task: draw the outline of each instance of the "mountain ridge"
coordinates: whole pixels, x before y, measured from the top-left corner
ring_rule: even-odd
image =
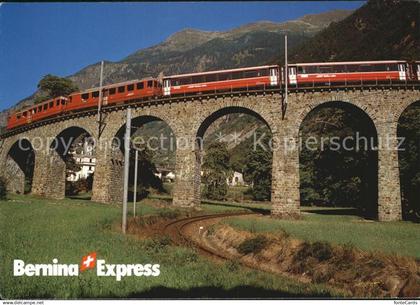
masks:
[[[250,60],[254,65],[263,64],[275,58],[275,52],[266,49],[272,49],[274,45],[278,45],[278,52],[282,51],[282,33],[287,32],[293,36],[289,38],[289,44],[294,45],[313,35],[333,22],[339,20],[351,14],[352,10],[332,10],[325,13],[304,15],[298,19],[283,22],[261,21],[250,23],[225,31],[205,31],[191,28],[187,28],[172,34],[160,43],[134,52],[118,61],[105,61],[104,76],[104,84],[112,83],[149,76],[157,76],[162,72],[168,75],[191,72],[199,72],[211,69],[235,68],[246,64]],[[100,62],[89,65],[66,77],[75,82],[81,90],[97,86],[99,82],[99,76]],[[32,104],[35,98],[40,95],[39,90],[30,96],[18,102],[13,108],[20,108]],[[267,42],[263,39],[274,40],[274,43],[264,46]],[[223,55],[226,48],[231,48],[233,52]],[[264,34],[264,38],[259,40],[258,34]],[[264,57],[263,51],[270,54]],[[262,46],[263,50],[257,48]]]

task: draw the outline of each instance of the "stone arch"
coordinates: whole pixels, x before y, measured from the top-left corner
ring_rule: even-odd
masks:
[[[241,113],[253,116],[261,121],[272,131],[272,126],[260,113],[249,107],[239,106],[226,106],[228,107],[223,107],[214,111],[206,116],[205,118],[200,120],[198,126],[196,133],[195,133],[197,138],[203,137],[205,132],[212,123],[223,116],[230,114],[237,113]]]
[[[302,176],[302,171],[304,167],[302,163],[303,154],[307,153],[308,149],[306,148],[304,138],[302,134],[304,125],[311,115],[316,115],[317,112],[330,108],[340,109],[345,113],[347,113],[354,117],[359,117],[363,124],[360,128],[361,133],[360,151],[364,151],[366,146],[367,153],[356,156],[357,160],[364,160],[367,164],[375,167],[375,171],[366,170],[365,167],[358,168],[357,172],[361,181],[359,185],[359,190],[362,194],[360,200],[368,204],[357,206],[363,216],[377,218],[378,216],[378,172],[379,168],[378,159],[378,132],[373,118],[365,108],[359,107],[358,103],[353,103],[346,101],[335,100],[317,103],[299,115],[305,114],[301,121],[298,129],[299,133],[299,166],[301,172],[299,176]],[[325,151],[331,155],[335,153],[327,150]],[[301,192],[301,202],[305,199]],[[343,164],[343,160],[338,164]]]
[[[276,102],[276,98],[280,99],[280,97],[275,97],[271,96],[248,96],[227,98],[212,100],[206,102],[202,102],[196,106],[200,108],[197,118],[193,123],[191,128],[194,133],[194,136],[197,135],[204,124],[213,117],[222,116],[229,113],[242,112],[256,117],[265,123],[269,128],[272,133],[276,133],[277,131],[278,122],[281,118],[280,104]],[[273,115],[273,105],[278,108],[278,113]],[[211,105],[215,102],[215,106]],[[274,104],[272,105],[266,105],[268,104]]]
[[[104,202],[121,202],[123,199],[123,187],[124,143],[124,139],[126,128],[125,119],[123,123],[114,126],[108,132],[112,142],[112,148],[110,153],[101,161],[104,168],[98,168],[101,172],[100,180],[107,179],[107,188],[101,192],[107,194],[106,198],[98,194],[100,189],[105,189],[102,185],[104,182],[98,181],[97,200]],[[131,133],[132,139],[136,133],[137,127],[141,127],[149,123],[156,122],[161,122],[167,126],[169,130],[169,138],[162,138],[157,134],[158,142],[149,142],[154,147],[147,147],[152,154],[156,151],[161,151],[160,146],[160,141],[163,140],[164,149],[172,150],[176,150],[176,133],[169,122],[160,115],[156,114],[133,111],[131,125],[132,126]],[[129,184],[133,187],[134,179],[135,149],[130,150],[130,163]],[[158,185],[159,182],[149,178],[152,186]],[[142,176],[143,172],[140,169],[138,183],[142,182]],[[143,142],[140,141],[136,143],[143,148]],[[133,194],[130,190],[129,195],[130,201]],[[153,164],[158,168],[162,164]],[[141,136],[141,129],[138,135]],[[136,144],[135,141],[130,144]],[[150,178],[151,174],[146,176]],[[176,158],[174,153],[173,158]],[[108,183],[110,180],[113,183]]]
[[[297,118],[294,124],[294,130],[300,130],[302,123],[308,115],[311,112],[319,108],[317,107],[327,106],[339,103],[345,105],[353,106],[366,115],[373,123],[376,129],[378,129],[376,125],[379,119],[377,113],[373,111],[369,106],[363,103],[363,97],[356,97],[350,100],[345,98],[341,99],[333,99],[325,100],[325,98],[321,97],[319,98],[314,98],[310,100],[310,102],[305,105],[302,110],[300,110],[296,117]]]
[[[28,138],[22,137],[7,148],[6,161],[4,171],[4,175],[6,179],[8,192],[23,194],[31,192],[35,160],[35,151],[32,144]]]
[[[417,100],[410,100],[407,102],[401,107],[398,108],[400,108],[399,111],[395,112],[395,121],[398,122],[399,122],[404,114],[406,114],[407,110],[413,106],[416,106],[420,104],[420,99],[415,99]]]
[[[160,115],[152,114],[148,114],[138,113],[134,112],[132,116],[132,123],[131,121],[132,128],[144,125],[148,123],[155,122],[162,122],[166,124],[171,130],[171,131],[175,138],[176,138],[176,131],[172,126],[171,121],[166,118],[164,118]],[[124,136],[126,127],[126,122],[123,122],[125,123],[119,125],[113,132],[114,132],[114,137],[121,138],[121,140]],[[122,148],[123,150],[123,145]]]
[[[195,135],[194,155],[195,153],[194,176],[194,200],[197,205],[201,199],[201,167],[203,156],[203,144],[204,136],[209,127],[217,120],[223,116],[236,113],[240,113],[249,115],[264,123],[268,128],[272,136],[276,126],[273,119],[261,113],[260,109],[256,109],[257,107],[237,103],[232,105],[225,105],[207,113],[201,116],[196,127],[194,137]]]
[[[415,130],[412,128],[418,121],[420,114],[420,100],[417,100],[409,103],[399,115],[397,126],[397,137],[405,139],[402,143],[401,149],[398,150],[398,157],[399,173],[401,189],[401,207],[403,220],[408,220],[418,222],[420,222],[420,206],[418,202],[418,199],[420,195],[419,189],[420,173],[420,159],[418,155],[420,152],[420,130]]]

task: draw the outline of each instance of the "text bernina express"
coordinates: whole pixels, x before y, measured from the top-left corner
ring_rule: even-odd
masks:
[[[115,277],[116,281],[120,281],[124,277],[131,276],[144,277],[148,277],[152,276],[155,277],[160,275],[160,264],[109,264],[104,260],[98,259],[96,262],[96,275],[103,277]],[[14,276],[61,276],[65,277],[74,276],[79,276],[79,264],[62,264],[58,263],[58,259],[53,259],[52,264],[26,264],[23,260],[15,259],[13,269]]]

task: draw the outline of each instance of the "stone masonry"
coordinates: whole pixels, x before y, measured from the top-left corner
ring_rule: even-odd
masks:
[[[170,126],[177,140],[176,163],[175,167],[176,179],[173,194],[173,204],[179,206],[194,206],[200,203],[200,180],[201,146],[197,144],[196,137],[203,135],[209,125],[215,120],[226,114],[234,112],[242,112],[254,115],[264,121],[271,130],[273,137],[272,214],[278,216],[295,216],[300,214],[299,173],[299,130],[304,119],[313,109],[327,102],[344,103],[350,104],[365,112],[376,128],[378,139],[390,138],[395,147],[398,118],[410,104],[420,100],[420,92],[415,90],[402,90],[378,89],[374,90],[322,91],[289,93],[286,116],[282,120],[281,102],[282,98],[279,93],[229,95],[214,97],[184,98],[164,103],[148,103],[132,105],[133,118],[147,118],[147,120],[162,120]],[[72,127],[80,127],[97,141],[96,150],[97,165],[95,171],[92,200],[106,203],[121,202],[123,194],[123,155],[120,149],[113,149],[113,138],[124,130],[126,110],[122,107],[117,110],[107,112],[104,117],[104,128],[99,139],[96,119],[94,115],[74,118],[38,127],[4,139],[4,144],[0,153],[0,172],[9,179],[10,190],[21,191],[24,173],[13,173],[7,170],[14,161],[9,152],[11,147],[21,138],[26,138],[33,146],[35,153],[35,163],[32,192],[37,195],[58,199],[64,198],[65,186],[65,163],[56,151],[50,149],[52,141],[65,130]],[[398,152],[380,147],[378,153],[378,219],[384,221],[401,220],[401,200],[399,175]],[[16,179],[10,179],[13,174]]]

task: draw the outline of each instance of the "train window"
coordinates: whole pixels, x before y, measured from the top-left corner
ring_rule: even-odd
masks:
[[[302,73],[309,74],[319,73],[319,69],[318,68],[320,67],[316,66],[305,66],[307,67],[302,67],[304,72]]]
[[[118,93],[122,93],[125,92],[125,86],[122,86],[118,87]]]
[[[19,113],[16,115],[17,119],[20,119],[21,118],[21,114]]]
[[[237,71],[239,72],[233,72],[232,75],[232,79],[239,79],[243,78],[243,72],[241,71]]]
[[[43,110],[47,110],[48,108],[48,104],[44,104],[43,106]]]
[[[184,85],[191,84],[192,80],[192,78],[190,77],[184,77],[186,78],[181,78],[177,80],[174,81],[176,81],[176,85]]]
[[[222,73],[218,75],[218,80],[221,81],[230,80],[231,78],[231,73]]]
[[[322,67],[318,67],[320,68],[320,72],[323,73],[331,73],[332,71],[332,67],[330,66],[320,66]]]
[[[153,86],[153,82],[154,81],[150,80],[148,81],[147,82],[147,87],[150,88]]]
[[[346,66],[344,65],[337,65],[333,66],[333,72],[338,73],[342,73],[346,72]]]
[[[82,100],[87,100],[89,97],[89,93],[85,93],[81,95]]]
[[[158,87],[158,83],[155,79],[154,83],[154,87],[157,88]]]
[[[92,97],[95,98],[99,97],[99,91],[96,91],[92,92]]]
[[[116,88],[110,88],[109,91],[109,95],[112,95],[116,93]]]
[[[27,111],[26,111],[24,112],[23,113],[23,117],[27,117]]]
[[[370,65],[362,65],[359,67],[359,71],[362,72],[371,72],[372,70],[372,66]]]
[[[217,75],[215,74],[208,74],[210,75],[206,75],[205,78],[205,82],[213,82],[217,81]]]
[[[54,102],[52,100],[49,104],[49,108],[52,108],[54,106]]]
[[[38,112],[41,112],[42,110],[42,106],[39,106],[38,108]]]
[[[143,82],[139,82],[138,84],[137,82],[137,89],[139,90],[144,89],[144,83]]]
[[[389,71],[398,71],[398,65],[396,64],[391,64],[387,66],[389,67]]]
[[[57,98],[56,102],[56,106],[59,106],[60,102]]]
[[[200,83],[204,82],[204,76],[200,75],[196,76],[193,76],[192,79],[192,83]]]
[[[133,91],[134,89],[134,84],[129,84],[131,85],[127,85],[127,91]]]
[[[305,73],[305,68],[300,66],[298,66],[297,69],[298,73],[301,74],[305,74],[306,72]]]
[[[244,74],[244,78],[251,78],[256,77],[258,76],[258,72],[256,71],[245,71]]]
[[[67,102],[63,99],[61,99],[61,105],[65,105],[65,102]]]
[[[261,70],[261,76],[269,76],[270,74],[270,69],[265,69]],[[273,69],[272,69],[273,71],[275,70]]]
[[[347,65],[346,70],[347,68],[347,72],[358,72],[358,66],[356,65]]]

